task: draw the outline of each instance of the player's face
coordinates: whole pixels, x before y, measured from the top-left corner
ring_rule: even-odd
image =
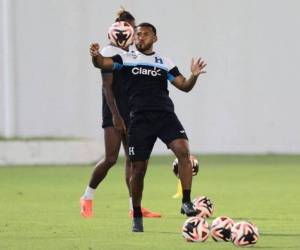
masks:
[[[157,41],[157,38],[153,31],[151,27],[137,27],[135,31],[135,44],[138,50],[142,52],[152,52],[153,47],[153,43]]]
[[[129,24],[131,26],[132,26],[133,29],[135,29],[136,23],[135,25],[135,20],[126,20],[125,22]],[[128,45],[129,46],[122,48],[127,51],[128,51],[130,45]]]
[[[129,23],[134,29],[136,25],[134,20],[129,20],[131,21],[127,21],[125,22]]]

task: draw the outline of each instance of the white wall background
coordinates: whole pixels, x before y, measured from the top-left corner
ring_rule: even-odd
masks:
[[[159,41],[156,46],[157,50],[175,61],[184,74],[188,75],[191,56],[202,56],[208,64],[207,69],[208,73],[200,78],[197,86],[190,93],[186,94],[170,87],[171,96],[175,103],[176,111],[187,131],[190,138],[192,152],[300,153],[300,77],[299,73],[300,51],[299,47],[300,41],[300,2],[296,0],[234,0],[142,1],[56,0],[11,0],[15,9],[13,32],[14,36],[16,101],[16,136],[78,136],[102,139],[102,130],[100,126],[101,110],[101,98],[100,77],[98,71],[92,67],[88,53],[89,45],[92,41],[98,41],[105,46],[107,29],[114,19],[116,12],[122,4],[136,16],[137,22],[148,21],[157,26]],[[4,134],[3,83],[2,71],[4,61],[0,61],[0,134]],[[4,31],[1,19],[0,38],[0,54],[2,59]],[[166,152],[164,145],[158,142],[154,152]]]

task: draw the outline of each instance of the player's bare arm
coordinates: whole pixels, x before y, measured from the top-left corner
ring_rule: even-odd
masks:
[[[106,100],[107,103],[112,114],[112,121],[115,129],[122,134],[126,134],[126,128],[125,123],[122,117],[119,112],[114,95],[112,85],[113,87],[113,75],[110,73],[104,73],[102,74],[103,84],[103,90]]]
[[[100,47],[98,43],[92,43],[90,46],[90,54],[92,58],[93,65],[98,68],[103,69],[109,69],[109,70],[113,69],[113,61],[111,58],[107,57],[103,57],[100,53],[99,51]]]
[[[107,79],[109,77],[106,73],[106,79],[103,79],[104,94],[106,98],[109,107],[112,113],[113,122],[114,126],[117,130],[123,134],[127,133],[126,132],[126,127],[124,122],[117,108],[117,106],[115,102],[115,98],[112,89],[112,79]],[[90,54],[92,57],[92,61],[94,66],[101,69],[113,69],[113,61],[111,58],[102,56],[99,51],[100,47],[98,43],[92,43],[90,46]],[[111,77],[112,78],[112,74]]]
[[[190,71],[191,69],[191,75],[187,80],[184,76],[180,75],[175,78],[172,83],[179,89],[183,91],[188,92],[193,88],[200,74],[203,74],[207,72],[203,69],[205,68],[207,64],[200,58],[199,58],[196,60],[195,61],[193,57],[191,64]]]

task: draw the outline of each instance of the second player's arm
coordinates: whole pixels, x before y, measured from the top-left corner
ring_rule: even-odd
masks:
[[[112,119],[114,127],[116,130],[123,134],[126,134],[126,127],[123,119],[120,114],[118,109],[113,91],[113,74],[111,73],[102,73],[103,87],[104,94],[109,108],[112,114]]]
[[[100,54],[99,50],[100,48],[99,44],[95,43],[94,43],[90,45],[90,54],[92,58],[93,65],[98,68],[108,70],[112,70],[113,68],[113,60],[109,57],[104,57]]]
[[[194,86],[200,74],[206,73],[207,72],[203,70],[206,65],[203,60],[202,61],[200,57],[198,60],[194,61],[194,59],[192,59],[191,68],[191,74],[189,78],[187,79],[183,76],[182,75],[178,75],[172,82],[172,84],[182,91],[189,92]]]

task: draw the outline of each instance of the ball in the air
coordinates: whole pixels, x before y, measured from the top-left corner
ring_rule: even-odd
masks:
[[[119,21],[112,24],[108,31],[108,37],[112,44],[113,44],[118,47],[125,48],[126,48],[133,43],[134,34],[134,30],[132,26],[128,23],[123,21]]]

